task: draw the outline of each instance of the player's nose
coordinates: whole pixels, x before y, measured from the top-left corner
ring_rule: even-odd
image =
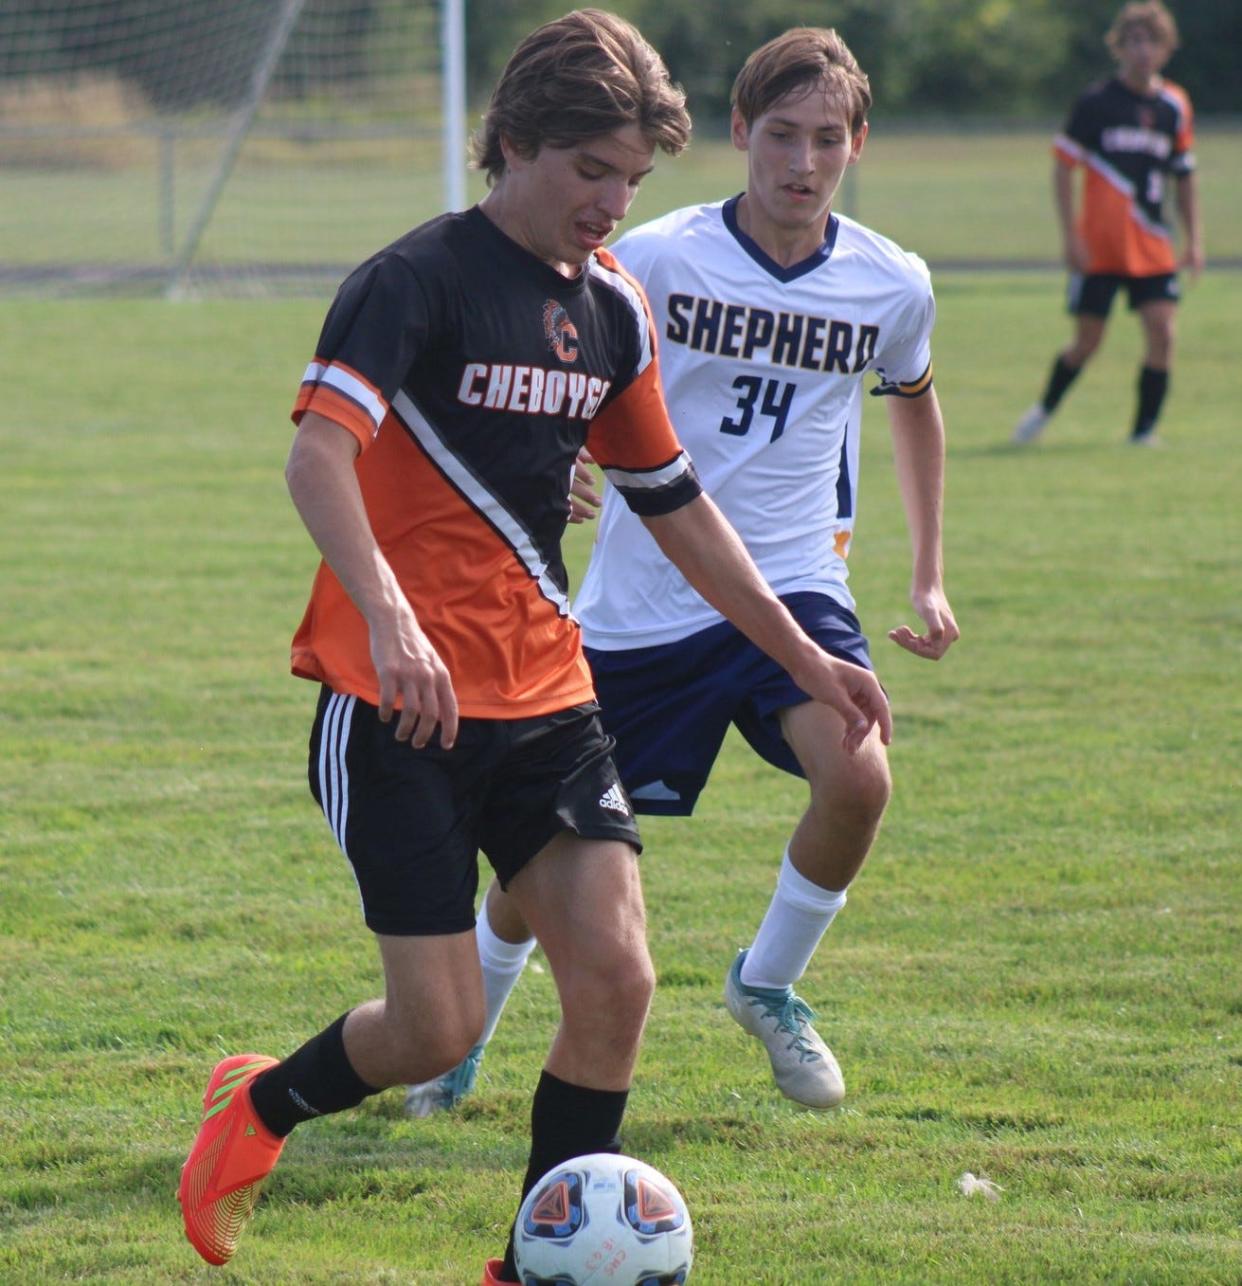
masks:
[[[634,195],[634,189],[622,178],[604,184],[597,203],[602,211],[615,223],[624,219]]]
[[[800,175],[810,174],[814,168],[813,143],[809,138],[802,138],[795,142],[789,153],[789,167],[791,172]]]

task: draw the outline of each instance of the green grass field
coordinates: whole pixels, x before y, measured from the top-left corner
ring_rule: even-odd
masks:
[[[695,1215],[699,1283],[1234,1282],[1242,1278],[1239,989],[1239,549],[1236,377],[1237,277],[1209,274],[1188,296],[1163,450],[1123,448],[1137,358],[1137,330],[1125,315],[1039,448],[1019,454],[1003,445],[1067,329],[1053,276],[940,278],[937,379],[951,430],[946,564],[964,639],[939,667],[917,661],[882,640],[907,614],[908,553],[881,412],[869,401],[861,520],[852,560],[861,613],[896,710],[895,797],[877,848],[803,984],[851,1087],[845,1109],[823,1117],[797,1110],[772,1089],[761,1050],[730,1023],[719,998],[724,969],[755,927],[804,791],[731,743],[693,822],[649,821],[644,868],[659,986],[628,1118],[626,1145],[677,1179]],[[472,1283],[503,1241],[522,1170],[529,1095],[556,1016],[550,976],[527,971],[485,1064],[480,1091],[452,1118],[409,1123],[394,1092],[295,1133],[233,1265],[209,1271],[183,1240],[174,1192],[208,1070],[224,1051],[286,1052],[380,984],[351,879],[304,787],[304,749],[314,692],[285,672],[315,560],[282,486],[288,406],[317,333],[323,303],[6,302],[0,308],[4,477],[0,531],[0,1279],[16,1282]],[[996,1205],[959,1195],[954,1180],[968,1169],[1004,1186]]]

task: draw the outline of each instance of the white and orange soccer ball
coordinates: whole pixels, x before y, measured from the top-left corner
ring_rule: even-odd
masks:
[[[514,1236],[516,1265],[523,1286],[679,1286],[689,1277],[694,1251],[690,1216],[678,1188],[658,1170],[632,1157],[603,1153],[577,1157],[554,1168],[533,1187],[519,1210]]]

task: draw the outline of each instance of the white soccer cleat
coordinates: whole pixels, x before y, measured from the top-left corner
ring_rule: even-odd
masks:
[[[790,988],[772,990],[749,987],[741,982],[740,971],[747,952],[742,949],[727,974],[724,996],[726,1006],[733,1017],[746,1032],[762,1041],[766,1047],[777,1086],[785,1096],[807,1107],[825,1109],[836,1107],[844,1098],[845,1086],[839,1066],[831,1051],[809,1022],[815,1014]]]
[[[1050,414],[1041,404],[1037,403],[1028,410],[1018,422],[1013,431],[1011,440],[1014,444],[1023,445],[1031,443],[1039,437],[1050,418]]]

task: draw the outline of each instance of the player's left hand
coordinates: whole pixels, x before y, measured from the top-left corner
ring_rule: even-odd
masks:
[[[578,524],[594,519],[602,503],[602,497],[596,489],[596,483],[590,467],[595,462],[585,447],[579,451],[574,468],[569,496],[570,508],[568,522]]]
[[[889,631],[888,638],[902,648],[925,659],[940,660],[961,634],[942,589],[936,588],[912,593],[912,603],[926,627],[925,633],[917,634],[906,624]]]
[[[1180,260],[1180,266],[1188,272],[1192,281],[1197,281],[1205,267],[1205,256],[1201,245],[1196,242],[1188,245]]]

